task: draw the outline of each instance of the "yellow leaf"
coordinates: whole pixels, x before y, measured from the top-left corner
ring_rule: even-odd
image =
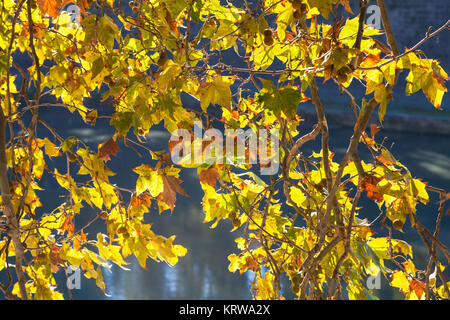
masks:
[[[212,81],[202,83],[199,88],[197,94],[201,101],[201,109],[206,110],[210,104],[217,104],[221,106],[229,109],[231,106],[231,93],[230,86],[232,83],[231,77],[218,76],[214,76]]]
[[[418,179],[413,179],[411,182],[411,183],[413,190],[414,196],[418,198],[423,204],[427,204],[429,200],[429,196],[426,190],[426,184],[421,181]]]
[[[135,169],[134,171],[139,173],[140,175],[136,183],[136,191],[138,196],[143,192],[147,190],[149,191],[152,197],[156,197],[164,191],[164,184],[162,176],[158,172],[154,170],[150,167],[144,165]]]
[[[294,187],[290,189],[290,194],[291,198],[295,203],[298,207],[300,207],[304,208],[305,206],[305,202],[307,199],[305,195],[299,188]]]
[[[409,292],[409,282],[405,274],[401,271],[397,271],[392,274],[392,279],[391,286],[394,287],[400,288],[401,291],[406,294],[407,293]]]

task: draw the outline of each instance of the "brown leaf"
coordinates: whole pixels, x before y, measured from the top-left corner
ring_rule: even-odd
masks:
[[[385,45],[381,42],[375,39],[371,39],[376,43],[372,46],[372,48],[374,47],[378,49],[382,52],[386,54],[387,55],[391,55],[391,50]]]
[[[210,185],[215,188],[216,186],[216,181],[219,177],[219,173],[217,169],[218,168],[212,167],[211,168],[203,170],[199,173],[199,178],[200,182],[209,184]]]
[[[346,11],[351,14],[353,15],[353,13],[349,3],[349,0],[340,0],[341,5],[343,5],[344,6]]]
[[[106,161],[110,160],[109,154],[110,156],[111,154],[115,156],[120,150],[116,142],[111,138],[107,141],[107,142],[103,144],[101,148],[99,150],[99,158],[104,160]]]
[[[178,141],[174,140],[170,140],[168,144],[168,148],[170,153],[172,154],[173,149],[180,143],[183,143],[183,137],[179,137]],[[183,153],[183,149],[181,149],[178,156],[181,157],[185,156],[184,155]]]
[[[169,26],[172,31],[176,34],[178,34],[177,23],[177,21],[173,19],[169,11],[166,8],[166,12],[165,19]]]
[[[95,125],[98,115],[98,114],[97,110],[92,110],[94,111],[90,111],[86,116],[86,122],[93,126]]]
[[[63,262],[59,255],[60,249],[60,247],[55,246],[57,245],[52,245],[51,250],[49,256],[50,263],[52,272],[53,273],[57,272],[59,269],[58,264],[63,263]]]
[[[172,212],[174,208],[176,201],[176,193],[179,193],[187,197],[189,197],[188,196],[181,186],[180,187],[181,180],[173,176],[162,175],[163,182],[164,188],[162,195],[162,201],[163,201],[168,205]]]
[[[80,9],[80,10],[84,15],[89,8],[89,5],[87,1],[88,0],[77,0],[77,4]]]

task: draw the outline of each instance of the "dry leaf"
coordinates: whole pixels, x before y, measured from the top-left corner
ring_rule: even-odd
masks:
[[[58,264],[63,263],[59,255],[60,249],[60,247],[55,246],[57,245],[52,245],[51,250],[49,256],[50,263],[52,272],[53,273],[57,272],[59,269]]]
[[[164,188],[162,195],[162,200],[168,205],[172,212],[174,208],[176,201],[176,193],[179,193],[183,195],[189,197],[180,185],[182,181],[182,180],[179,179],[173,176],[162,175],[163,182]]]
[[[110,160],[109,154],[110,156],[111,154],[115,156],[120,150],[116,142],[111,138],[107,141],[107,142],[103,144],[101,148],[99,150],[99,158],[104,160],[106,161]]]
[[[215,188],[216,186],[216,181],[219,177],[219,173],[217,169],[218,168],[212,167],[211,168],[203,170],[199,173],[199,178],[200,182],[209,184],[210,185]]]

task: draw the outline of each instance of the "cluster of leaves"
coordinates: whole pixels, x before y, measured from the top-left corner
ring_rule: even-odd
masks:
[[[252,171],[250,164],[235,165],[233,160],[218,164],[195,165],[204,194],[203,207],[206,223],[228,218],[243,235],[236,239],[240,253],[230,255],[229,271],[254,272],[251,292],[256,299],[282,299],[280,280],[284,274],[289,279],[293,293],[302,299],[340,298],[359,299],[374,298],[374,292],[365,287],[365,277],[380,273],[392,278],[391,286],[400,288],[406,299],[449,298],[449,290],[442,274],[444,267],[436,256],[437,246],[448,259],[447,249],[438,241],[439,223],[433,235],[420,224],[416,209],[418,203],[428,203],[428,190],[437,191],[412,175],[386,148],[375,141],[376,127],[371,126],[371,138],[365,131],[372,112],[378,107],[379,121],[383,121],[399,72],[408,70],[406,91],[408,95],[421,89],[435,108],[440,108],[448,76],[436,60],[424,58],[416,49],[397,54],[374,37],[383,33],[366,25],[357,17],[338,20],[337,9],[342,8],[354,16],[348,0],[286,0],[244,1],[239,5],[217,0],[134,0],[129,3],[110,0],[77,0],[81,15],[74,23],[63,9],[69,2],[58,0],[6,0],[1,3],[0,56],[1,131],[10,128],[9,141],[0,141],[0,177],[6,237],[0,242],[0,269],[9,274],[9,283],[0,286],[5,296],[40,299],[62,298],[53,276],[62,267],[77,266],[105,292],[102,267],[110,268],[112,263],[124,268],[128,256],[135,255],[143,268],[148,258],[174,265],[187,251],[173,239],[156,235],[143,217],[154,207],[158,211],[174,210],[177,193],[186,196],[179,178],[180,168],[171,162],[169,153],[149,150],[142,141],[154,125],[162,123],[169,132],[179,129],[193,130],[195,118],[201,119],[208,129],[214,123],[230,129],[280,129],[280,172],[265,182]],[[101,92],[102,100],[115,105],[109,124],[115,129],[114,135],[94,150],[75,137],[64,139],[38,115],[42,95],[52,95],[59,101],[51,107],[63,107],[79,115],[87,123],[95,126],[100,110],[86,108],[84,101],[95,92]],[[334,81],[342,91],[348,94],[356,113],[354,133],[345,156],[338,164],[328,146],[329,135],[324,109],[319,97],[316,78]],[[145,149],[157,165],[145,163],[134,169],[138,176],[135,189],[129,190],[111,183],[110,156],[121,156],[117,140]],[[401,231],[408,218],[427,244],[431,256],[426,271],[418,271],[413,262],[413,250],[406,242],[391,238],[391,228]],[[66,200],[50,213],[40,212],[39,183],[44,174],[50,174],[67,193]],[[389,231],[388,235],[376,237],[357,202],[363,192],[378,205],[383,215],[380,223]],[[315,105],[319,121],[310,133],[300,137],[298,129],[301,120],[297,113],[297,105],[310,100]],[[322,139],[322,150],[309,156],[301,153],[301,146],[319,135]],[[366,99],[358,104],[348,89],[355,79],[366,87]],[[89,237],[88,228],[96,219],[104,219],[108,232]],[[366,144],[373,156],[372,164],[359,160],[356,149],[359,143]],[[77,226],[77,219],[86,205],[98,213],[86,224]],[[200,101],[200,109],[189,109],[181,104],[181,95],[190,95]],[[28,67],[17,64],[14,53],[28,53],[34,62]],[[66,157],[65,174],[57,170],[53,158]],[[10,275],[10,256],[15,256],[17,282]],[[36,136],[37,125],[47,128],[51,138]],[[223,54],[234,55],[236,63],[226,64]],[[443,216],[445,193],[441,193],[440,221]],[[328,19],[333,12],[334,24],[321,23],[321,17]],[[271,67],[280,60],[284,67],[278,71]],[[130,195],[129,204],[122,194]]]

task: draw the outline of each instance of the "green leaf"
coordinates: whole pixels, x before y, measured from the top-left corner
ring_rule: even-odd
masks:
[[[103,59],[101,56],[94,60],[91,71],[92,73],[92,74],[91,78],[94,79],[99,75],[104,68],[104,64]]]
[[[116,128],[118,134],[122,136],[126,136],[126,135],[132,126],[136,126],[139,124],[139,120],[134,112],[130,112],[126,111],[128,112],[119,112],[114,114],[112,120],[111,118],[110,124]]]
[[[263,104],[265,109],[279,117],[283,113],[286,117],[290,119],[294,119],[297,113],[297,108],[302,99],[302,95],[300,89],[290,86],[286,86],[280,89],[277,88],[271,81],[262,79],[263,85],[264,86],[259,95],[257,101]]]

